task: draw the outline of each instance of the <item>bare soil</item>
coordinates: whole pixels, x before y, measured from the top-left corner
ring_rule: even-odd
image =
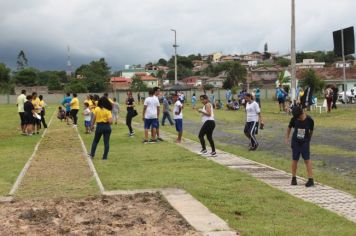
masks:
[[[53,200],[34,200],[16,201],[9,203],[4,203],[0,204],[0,235],[109,235],[198,235],[180,215],[158,194],[138,194],[130,196],[109,196],[91,197],[83,199],[71,199],[65,198]]]

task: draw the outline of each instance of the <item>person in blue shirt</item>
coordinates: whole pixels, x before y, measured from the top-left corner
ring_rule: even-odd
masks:
[[[261,109],[260,93],[260,89],[258,88],[256,88],[255,95],[255,100],[258,104]]]
[[[68,92],[62,101],[62,103],[61,103],[65,108],[66,113],[65,118],[66,121],[69,126],[70,112],[71,108],[70,107],[70,103],[72,99],[70,96],[70,92],[69,94]]]
[[[191,99],[193,111],[194,110],[196,109],[196,105],[197,99],[195,94],[194,92]]]
[[[215,107],[215,97],[214,90],[211,90],[211,93],[209,97],[210,102],[212,105],[214,109]]]
[[[226,102],[229,103],[227,102],[232,100],[231,97],[232,94],[230,89],[227,89],[226,94]]]

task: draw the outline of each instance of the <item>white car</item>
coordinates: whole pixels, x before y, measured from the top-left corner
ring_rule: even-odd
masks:
[[[344,93],[345,92],[339,92],[338,97],[338,101],[342,102],[344,105],[345,101],[346,101],[346,103],[354,103],[356,99],[356,87],[354,87],[352,88],[347,91],[346,90],[346,95],[347,99],[345,100]]]

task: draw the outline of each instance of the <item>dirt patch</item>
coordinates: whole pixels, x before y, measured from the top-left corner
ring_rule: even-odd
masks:
[[[169,204],[158,194],[138,194],[131,196],[109,196],[93,197],[75,200],[69,199],[22,201],[1,204],[0,209],[0,235],[198,235],[177,212],[173,210]]]

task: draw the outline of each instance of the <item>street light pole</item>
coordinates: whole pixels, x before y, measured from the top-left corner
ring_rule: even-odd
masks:
[[[291,5],[292,3],[292,16],[291,23],[292,21],[291,28],[291,83],[292,99],[293,103],[296,99],[296,39],[295,20],[295,0],[292,0]]]
[[[175,85],[179,84],[178,83],[177,76],[177,47],[178,47],[176,39],[176,30],[174,29],[172,29],[170,30],[174,32],[175,39],[173,47],[174,47],[175,51]]]

